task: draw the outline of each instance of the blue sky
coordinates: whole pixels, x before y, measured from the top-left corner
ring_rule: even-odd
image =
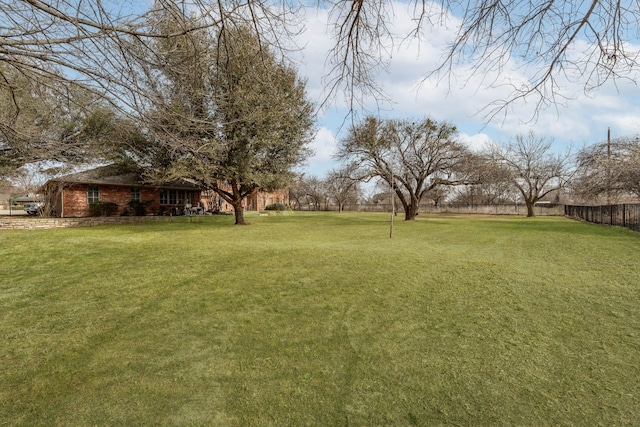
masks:
[[[391,96],[391,102],[382,104],[382,109],[378,111],[374,100],[370,99],[358,113],[363,115],[368,111],[388,118],[419,118],[428,116],[438,120],[446,120],[457,126],[460,138],[473,148],[478,149],[488,142],[506,142],[518,134],[525,134],[532,130],[538,135],[552,139],[556,150],[565,150],[571,147],[574,152],[581,147],[606,140],[608,127],[613,138],[640,134],[640,91],[632,81],[608,82],[587,95],[579,83],[560,79],[560,93],[567,99],[560,105],[552,105],[540,110],[536,121],[531,121],[535,114],[535,99],[531,98],[513,105],[503,114],[488,122],[481,112],[482,108],[497,99],[503,99],[509,95],[509,88],[501,83],[528,81],[521,64],[513,61],[499,74],[478,76],[473,74],[470,64],[459,64],[450,79],[424,79],[427,72],[434,68],[448,42],[453,39],[457,20],[453,16],[446,27],[425,32],[422,41],[412,40],[399,41],[414,28],[408,5],[394,2],[392,20],[397,38],[392,51],[388,70],[380,70],[378,80],[385,92]],[[331,44],[327,30],[327,11],[308,9],[304,19],[306,30],[298,43],[305,46],[296,60],[300,74],[307,79],[307,87],[312,100],[319,104],[323,98],[323,77],[327,71],[326,56]],[[339,166],[332,158],[339,140],[347,131],[348,125],[342,126],[348,110],[346,100],[337,98],[331,105],[319,114],[313,147],[316,153],[301,170],[307,174],[322,177],[329,169]],[[579,55],[583,41],[578,40],[574,51],[567,55]],[[491,81],[499,83],[489,85]]]

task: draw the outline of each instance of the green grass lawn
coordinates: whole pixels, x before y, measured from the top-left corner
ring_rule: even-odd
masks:
[[[389,216],[376,214],[298,214],[250,217],[251,227],[234,227],[232,216],[176,219],[172,222],[71,229],[0,232],[0,426],[179,425],[264,426],[541,425],[609,426],[636,425],[640,419],[640,234],[558,218],[423,216],[414,222],[395,221],[393,239],[389,239]]]

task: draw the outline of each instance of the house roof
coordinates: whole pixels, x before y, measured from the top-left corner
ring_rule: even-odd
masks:
[[[39,195],[26,195],[18,197],[11,199],[15,202],[33,202],[42,201],[43,198],[42,195],[37,194]]]
[[[50,180],[49,182],[61,182],[67,184],[77,183],[80,184],[103,185],[136,186],[146,186],[181,189],[200,189],[201,187],[194,183],[183,179],[160,183],[154,183],[145,180],[139,172],[132,171],[119,165],[113,164],[105,166],[99,167],[85,171],[67,175]]]

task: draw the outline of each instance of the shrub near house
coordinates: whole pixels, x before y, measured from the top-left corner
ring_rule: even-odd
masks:
[[[272,204],[265,207],[265,210],[270,211],[284,211],[288,210],[288,206],[283,204],[277,203],[276,204]]]

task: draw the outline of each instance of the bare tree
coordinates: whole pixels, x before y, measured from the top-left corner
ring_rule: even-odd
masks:
[[[37,81],[29,79],[19,71],[0,61],[0,168],[4,169],[4,173],[11,173],[26,164],[47,160],[79,163],[98,158],[104,154],[102,148],[105,142],[111,139],[119,121],[113,109],[107,104],[90,92],[61,80]]]
[[[548,194],[563,187],[571,176],[570,164],[571,158],[570,153],[554,154],[551,149],[552,141],[538,136],[531,132],[527,135],[518,135],[510,142],[504,145],[493,145],[488,157],[494,162],[496,167],[501,169],[500,175],[514,186],[523,198],[527,208],[527,217],[535,217],[534,205]]]
[[[488,86],[507,86],[512,89],[510,95],[503,99],[497,99],[485,108],[486,118],[490,119],[500,113],[507,114],[508,106],[517,100],[530,99],[536,103],[535,113],[543,108],[566,101],[561,90],[565,79],[582,84],[584,91],[588,92],[610,80],[629,79],[635,82],[638,78],[637,26],[640,21],[640,6],[633,0],[572,0],[559,2],[554,0],[528,1],[481,0],[474,2],[451,0],[432,1],[413,0],[406,3],[413,17],[414,26],[406,36],[422,37],[423,30],[436,26],[450,25],[450,16],[461,17],[455,38],[446,51],[444,58],[434,70],[428,70],[425,77],[438,76],[446,79],[452,77],[458,64],[465,65]],[[354,91],[362,95],[379,95],[380,87],[376,86],[375,73],[387,65],[386,59],[394,48],[394,37],[389,29],[393,16],[391,2],[383,0],[356,0],[351,2],[331,1],[334,42],[331,57],[331,90],[342,86],[350,99],[354,99]],[[506,80],[503,71],[515,66],[524,80]]]
[[[512,202],[516,200],[518,196],[518,191],[514,188],[511,178],[511,172],[500,163],[495,161],[490,157],[479,155],[470,156],[470,160],[465,167],[470,178],[470,184],[463,186],[457,188],[455,201],[471,205],[476,204],[498,204]]]
[[[359,185],[360,181],[355,177],[354,173],[356,169],[354,165],[348,165],[342,168],[330,170],[324,180],[327,196],[337,204],[339,212],[343,211],[347,203],[356,203],[358,199],[360,191]]]
[[[333,38],[328,55],[327,96],[345,92],[353,110],[364,97],[385,98],[375,76],[386,66],[398,42],[390,28],[394,18],[393,3],[387,0],[321,0],[309,3],[286,0],[224,0],[212,2],[201,0],[157,0],[146,7],[135,1],[125,0],[107,4],[98,0],[77,1],[0,0],[0,61],[30,79],[41,82],[63,79],[83,86],[100,95],[108,95],[117,105],[126,105],[129,110],[137,108],[129,92],[143,93],[136,80],[121,72],[129,65],[122,54],[128,46],[122,41],[134,37],[140,44],[152,46],[152,39],[175,37],[206,28],[219,35],[239,26],[250,25],[259,37],[261,46],[268,45],[284,56],[295,46],[296,36],[303,30],[299,8],[323,6],[330,11],[328,26]],[[506,1],[500,0],[480,0],[476,2],[409,0],[405,4],[412,16],[414,25],[402,37],[422,37],[426,28],[451,25],[451,16],[461,17],[456,36],[436,70],[426,70],[427,75],[451,76],[457,64],[468,62],[479,76],[498,76],[513,60],[526,81],[505,81],[500,77],[484,84],[510,85],[513,90],[509,97],[494,102],[487,111],[489,116],[506,111],[507,105],[521,98],[534,98],[539,108],[562,101],[559,79],[569,78],[582,83],[586,92],[612,79],[628,78],[636,82],[638,49],[634,48],[640,14],[640,6],[633,0]],[[149,27],[149,15],[161,9],[177,8],[191,15],[190,25],[165,34],[159,34]]]
[[[406,220],[414,220],[417,216],[420,202],[427,193],[442,185],[454,185],[466,182],[463,168],[470,154],[467,148],[456,140],[456,127],[448,123],[439,123],[428,118],[420,121],[402,120],[382,120],[369,116],[361,123],[351,127],[347,136],[340,143],[337,158],[345,162],[358,165],[360,176],[365,179],[377,178],[383,180],[394,190],[404,209]]]
[[[211,2],[200,0],[155,0],[148,5],[128,0],[107,4],[99,0],[90,0],[79,2],[72,0],[55,0],[51,2],[36,0],[0,0],[0,20],[3,24],[0,50],[3,62],[32,80],[40,81],[64,79],[99,93],[109,95],[114,99],[130,91],[143,94],[143,90],[131,76],[122,72],[127,66],[126,50],[129,44],[128,40],[134,38],[142,45],[152,47],[156,39],[170,39],[208,28],[212,34],[220,34],[248,24],[260,38],[261,45],[271,44],[284,50],[287,40],[295,31],[295,13],[297,8],[294,2],[284,0],[280,3],[261,0],[228,0]],[[152,16],[163,11],[190,15],[187,26],[174,27],[172,32],[159,33],[150,23]],[[116,99],[119,105],[135,100],[126,97]],[[135,107],[135,103],[129,103],[127,107]]]
[[[328,198],[324,181],[315,176],[301,176],[296,180],[295,184],[291,190],[294,194],[295,199],[299,202],[299,208],[302,203],[307,205],[309,210],[320,210],[322,204],[326,204]]]
[[[572,183],[573,190],[583,199],[593,202],[604,201],[608,204],[614,203],[618,198],[630,195],[640,197],[640,140],[636,138],[619,138],[612,141],[603,142],[583,149],[577,154],[577,171]]]
[[[149,4],[126,0],[107,4],[99,0],[76,1],[60,0],[45,2],[38,0],[0,0],[0,95],[3,99],[0,114],[0,169],[10,172],[22,164],[43,159],[74,160],[91,156],[101,144],[86,149],[87,136],[77,137],[87,124],[94,125],[106,109],[116,109],[117,114],[101,118],[107,123],[128,118],[140,121],[140,114],[157,100],[157,92],[149,89],[149,78],[159,73],[145,74],[162,54],[162,50],[191,34],[204,31],[217,36],[211,40],[226,44],[226,35],[242,26],[253,28],[262,52],[269,46],[274,46],[273,52],[283,56],[294,27],[296,5],[284,1],[280,8],[274,2],[231,0],[212,2],[200,1],[156,0]],[[174,16],[189,15],[181,24],[158,31],[162,23],[154,19],[161,13]],[[56,120],[52,122],[38,117],[34,121],[33,104],[38,105],[37,115],[48,114]],[[175,60],[170,64],[164,64],[165,71],[172,67],[180,74],[179,61]],[[139,64],[150,59],[150,66],[143,70]],[[219,53],[224,51],[223,45],[213,46]],[[96,116],[95,105],[101,107]]]
[[[17,170],[8,177],[17,191],[24,194],[35,193],[40,186],[44,185],[43,175],[39,173],[39,169],[22,167]]]
[[[437,207],[444,203],[451,190],[451,188],[444,186],[440,186],[434,188],[426,193],[425,196],[434,201],[434,206]]]
[[[610,79],[629,78],[633,81],[637,80],[638,50],[633,47],[637,32],[637,25],[640,20],[640,9],[636,1],[601,0],[556,2],[552,0],[534,1],[504,1],[482,0],[474,3],[448,2],[442,3],[464,7],[462,22],[445,62],[437,70],[449,74],[457,62],[470,60],[476,75],[500,75],[510,61],[514,61],[528,81],[506,81],[512,89],[511,95],[505,99],[495,101],[488,109],[489,117],[501,111],[506,114],[506,107],[515,100],[533,98],[537,104],[536,112],[548,105],[564,102],[561,93],[562,78],[581,83],[586,93]],[[506,84],[501,78],[493,84],[502,85]]]
[[[94,154],[99,144],[89,148],[87,135],[107,126],[114,117],[106,108],[104,95],[113,84],[115,76],[108,73],[110,62],[106,42],[114,33],[108,30],[136,31],[122,20],[105,11],[98,2],[91,4],[61,0],[50,3],[38,1],[0,1],[0,21],[2,25],[0,36],[0,91],[2,98],[2,113],[0,117],[0,154],[13,170],[24,164],[42,160],[85,161]],[[96,125],[101,114],[104,125]],[[101,104],[102,108],[96,113],[95,107]]]

